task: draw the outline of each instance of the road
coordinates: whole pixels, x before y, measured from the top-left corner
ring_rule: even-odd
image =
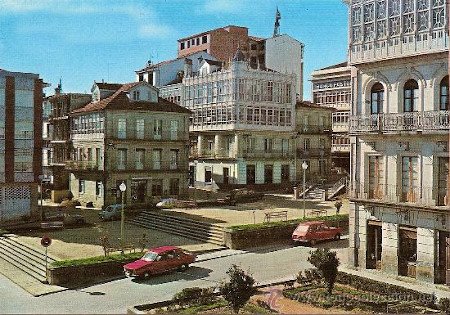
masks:
[[[234,263],[251,273],[258,283],[264,283],[279,280],[296,275],[298,271],[312,267],[307,261],[308,254],[311,248],[300,246],[295,247],[285,246],[260,248],[254,251],[227,250],[208,254],[200,255],[197,262],[184,272],[162,275],[143,281],[138,281],[128,278],[121,279],[81,289],[64,291],[39,297],[33,297],[7,279],[0,275],[0,313],[124,313],[131,306],[169,299],[183,288],[198,286],[205,287],[218,285],[226,279],[226,270]],[[342,263],[346,253],[346,239],[338,242],[328,242],[321,245],[337,251]]]

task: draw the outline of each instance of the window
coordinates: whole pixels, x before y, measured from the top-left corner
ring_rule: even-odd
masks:
[[[369,156],[369,199],[381,199],[383,196],[383,187],[382,189],[383,181],[383,161],[381,156]]]
[[[203,35],[205,36],[202,36],[202,44],[208,43],[207,42],[207,35]]]
[[[418,101],[419,89],[417,81],[416,81],[412,79],[406,82],[404,86],[404,104],[403,108],[404,112],[410,112],[417,111]]]
[[[289,140],[287,139],[282,139],[282,154],[283,156],[287,156],[289,152]]]
[[[103,186],[101,181],[96,181],[96,196],[101,197],[102,195],[102,186]]]
[[[152,181],[152,195],[155,196],[161,196],[162,194],[162,179],[155,179],[153,180]]]
[[[325,149],[325,139],[321,138],[319,140],[319,148],[321,149]]]
[[[256,138],[246,138],[248,139],[247,142],[247,152],[254,152],[254,151],[256,148]]]
[[[136,149],[135,162],[135,166],[136,170],[142,170],[144,169],[145,153],[145,149]]]
[[[177,140],[178,138],[178,121],[176,120],[171,120],[170,123],[170,139],[173,140]]]
[[[449,76],[445,76],[441,81],[440,86],[440,110],[449,110]]]
[[[185,43],[183,42],[181,43],[180,44],[180,50],[184,50],[185,48]]]
[[[161,139],[162,133],[162,120],[156,119],[154,121],[154,139]]]
[[[118,119],[118,138],[121,139],[125,139],[126,137],[126,119],[122,118]]]
[[[140,91],[133,91],[133,100],[137,101],[140,100]]]
[[[80,178],[79,183],[79,192],[80,194],[84,194],[85,192],[85,180],[81,180]]]
[[[117,169],[119,170],[123,170],[126,168],[127,160],[127,149],[118,149],[117,165]]]
[[[177,178],[172,178],[171,180],[170,178],[169,194],[172,195],[179,195],[179,179]]]
[[[136,122],[136,139],[144,139],[144,127],[145,127],[144,123],[144,119],[137,119]]]
[[[273,139],[264,139],[264,152],[268,153],[272,152],[273,144]]]
[[[200,45],[200,38],[196,38],[196,45]]]
[[[156,170],[160,170],[161,168],[161,162],[162,150],[160,149],[154,149],[153,152],[152,160],[153,162],[153,169]]]
[[[281,182],[284,183],[289,181],[290,179],[290,166],[288,165],[281,165]]]
[[[87,151],[87,159],[88,161],[92,161],[93,159],[92,152],[92,148],[88,148]]]
[[[378,114],[382,112],[383,111],[382,107],[383,105],[384,93],[384,89],[382,84],[381,83],[377,83],[375,84],[374,84],[371,90],[371,114]]]
[[[170,150],[170,169],[176,169],[178,168],[179,160],[179,151],[177,150]]]
[[[418,163],[418,157],[402,157],[402,202],[416,202],[419,196],[419,192]]]
[[[304,140],[304,150],[309,150],[310,146],[310,140],[311,139],[307,138],[305,139]]]

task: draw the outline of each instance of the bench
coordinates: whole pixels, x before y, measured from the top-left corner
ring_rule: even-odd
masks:
[[[327,210],[323,209],[314,209],[316,210],[311,210],[309,213],[309,215],[314,215],[318,216],[321,215],[325,215],[327,214]]]
[[[49,222],[41,222],[40,225],[41,229],[60,229],[64,228],[64,223],[61,221],[53,221]]]
[[[269,221],[273,218],[283,218],[285,222],[286,220],[287,222],[287,215],[288,211],[281,211],[277,212],[271,212],[265,213],[264,223],[265,222],[271,222]]]

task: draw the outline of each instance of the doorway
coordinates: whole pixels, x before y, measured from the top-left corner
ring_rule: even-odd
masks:
[[[255,165],[247,165],[246,176],[247,184],[255,184]]]
[[[228,185],[229,183],[229,169],[228,167],[224,167],[223,170],[223,184]]]
[[[381,222],[377,221],[369,221],[367,229],[367,241],[366,264],[366,269],[374,269],[381,270],[382,245],[382,231]]]
[[[404,276],[416,278],[417,247],[417,232],[415,227],[401,226],[399,232],[398,265],[398,274]]]
[[[436,283],[450,285],[450,232],[439,231],[439,236],[438,253],[437,262]]]

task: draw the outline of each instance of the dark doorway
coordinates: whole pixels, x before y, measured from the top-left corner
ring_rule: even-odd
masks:
[[[189,186],[194,187],[195,185],[195,166],[190,166],[189,169]]]
[[[416,276],[417,249],[417,233],[416,228],[412,227],[404,227],[400,227],[399,234],[398,262],[398,271],[399,275],[415,278]]]
[[[229,168],[225,167],[223,169],[223,184],[228,185],[229,183]]]
[[[281,168],[281,178],[282,184],[286,183],[290,181],[290,174],[289,169],[290,171],[289,165],[282,165]]]
[[[439,244],[437,262],[436,283],[447,284],[445,285],[450,285],[450,232],[439,231]]]
[[[248,184],[255,184],[255,165],[247,165],[246,175],[247,183]]]
[[[210,170],[205,170],[205,183],[211,183],[212,181],[212,171]]]
[[[367,246],[366,269],[374,269],[381,270],[382,245],[382,231],[381,222],[375,221],[369,221],[367,231]]]
[[[269,184],[273,183],[273,165],[265,165],[264,168],[264,183]]]

